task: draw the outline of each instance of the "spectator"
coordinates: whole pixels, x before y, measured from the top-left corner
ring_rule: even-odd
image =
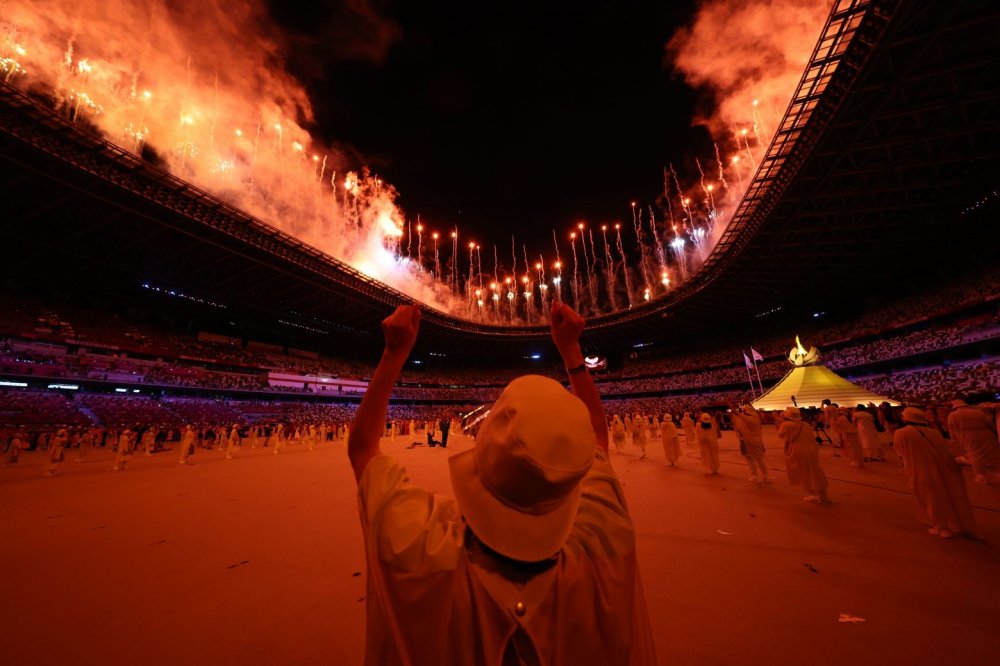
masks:
[[[449,664],[552,663],[558,654],[558,663],[650,664],[655,662],[647,616],[638,576],[633,529],[620,484],[608,461],[607,425],[597,390],[587,371],[578,340],[584,321],[566,305],[554,302],[551,315],[553,339],[567,367],[576,398],[551,379],[528,375],[507,386],[481,427],[475,448],[450,458],[455,503],[412,485],[399,465],[379,452],[379,432],[384,421],[391,389],[416,339],[420,311],[414,306],[400,306],[383,324],[387,346],[357,415],[349,443],[349,455],[358,483],[369,570],[367,664]]]

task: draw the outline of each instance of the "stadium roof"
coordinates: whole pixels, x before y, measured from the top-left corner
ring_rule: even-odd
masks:
[[[913,281],[950,262],[989,259],[998,249],[990,216],[963,212],[997,186],[1000,127],[1000,44],[983,36],[1000,33],[1000,10],[989,0],[958,0],[947,3],[845,0],[837,2],[770,150],[731,224],[701,271],[666,297],[632,310],[593,319],[588,326],[587,345],[605,351],[649,343],[675,343],[696,336],[758,326],[767,313],[782,311],[792,317]],[[372,345],[379,320],[407,297],[68,122],[45,104],[0,84],[0,181],[4,189],[5,274],[54,284],[92,284],[108,291],[134,292],[144,284],[228,306],[216,316],[314,336],[331,335],[333,344]],[[477,325],[436,311],[425,313],[421,348],[459,354],[517,355],[541,345],[546,331]]]

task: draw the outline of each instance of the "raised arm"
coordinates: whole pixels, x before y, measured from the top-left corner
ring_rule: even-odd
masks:
[[[579,338],[584,327],[584,319],[566,304],[555,300],[551,309],[550,318],[552,338],[563,360],[568,373],[573,392],[587,407],[598,444],[606,454],[608,451],[608,428],[607,419],[596,387],[585,365],[584,358],[579,342]]]
[[[366,390],[349,432],[348,443],[348,455],[357,481],[359,481],[369,461],[381,453],[379,442],[385,427],[390,394],[415,342],[419,328],[420,314],[419,307],[415,305],[403,305],[381,323],[385,340],[385,348],[381,359]]]

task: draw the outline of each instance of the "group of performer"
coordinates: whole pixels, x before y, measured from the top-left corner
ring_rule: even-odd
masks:
[[[929,526],[930,533],[946,538],[956,535],[975,536],[975,527],[960,462],[971,465],[976,483],[1000,482],[1000,445],[997,434],[1000,423],[1000,402],[972,406],[956,399],[946,420],[948,433],[965,455],[951,452],[938,424],[924,411],[913,406],[900,410],[887,406],[859,405],[851,410],[826,401],[819,411],[791,407],[771,415],[780,441],[789,482],[806,490],[805,502],[829,504],[827,478],[818,454],[821,443],[831,443],[854,468],[887,460],[887,450],[894,451],[916,500],[919,519]],[[287,447],[302,445],[313,451],[321,442],[347,442],[351,424],[345,423],[282,424],[186,426],[177,431],[163,427],[110,429],[90,428],[71,430],[63,427],[37,435],[36,448],[46,453],[45,476],[55,476],[70,451],[75,451],[75,462],[84,462],[91,451],[101,447],[115,451],[113,471],[126,470],[131,456],[140,451],[147,457],[165,449],[168,443],[178,443],[180,464],[188,464],[198,449],[224,450],[229,460],[243,447],[269,447],[278,455]],[[649,439],[660,439],[667,464],[676,468],[681,457],[680,433],[690,445],[697,445],[706,474],[717,475],[720,470],[719,445],[722,420],[726,420],[736,434],[753,483],[770,484],[773,480],[766,464],[761,415],[749,404],[722,411],[684,412],[678,420],[670,413],[648,417],[639,413],[614,414],[609,424],[610,439],[618,453],[625,453],[627,439],[638,449],[640,458],[645,458]],[[414,436],[422,426],[429,446],[447,446],[448,431],[461,425],[444,417],[439,421],[388,421],[385,437]],[[23,428],[7,434],[4,467],[17,462],[20,453],[32,444]]]
[[[808,414],[793,406],[772,415],[782,449],[788,481],[806,491],[804,502],[829,504],[828,481],[819,457],[819,446],[825,441],[837,448],[852,467],[863,468],[867,463],[886,462],[888,449],[894,451],[916,501],[918,519],[928,526],[929,533],[944,538],[955,536],[977,537],[961,463],[971,465],[976,483],[988,484],[1000,481],[1000,402],[971,405],[956,399],[947,418],[947,431],[964,455],[951,451],[941,431],[924,410],[913,406],[899,410],[890,406],[858,405],[850,410],[826,400],[817,414]],[[750,469],[749,481],[760,484],[773,483],[766,464],[761,415],[749,404],[723,412],[702,412],[695,417],[686,411],[676,423],[673,414],[648,417],[638,413],[612,416],[609,426],[611,440],[618,453],[624,453],[628,437],[644,459],[649,438],[660,438],[667,464],[675,468],[681,454],[680,437],[682,431],[687,442],[698,446],[702,466],[708,475],[719,475],[720,418],[727,418],[739,440],[741,453]]]
[[[75,451],[75,462],[82,463],[96,450],[102,448],[115,452],[112,470],[126,471],[130,458],[141,451],[146,457],[168,449],[168,444],[178,443],[180,464],[187,464],[198,449],[226,451],[226,459],[232,459],[243,446],[254,448],[269,446],[276,455],[287,447],[302,444],[313,450],[322,442],[335,441],[346,443],[349,432],[349,423],[330,424],[326,423],[287,426],[283,423],[244,426],[236,423],[230,425],[200,426],[189,424],[179,430],[160,426],[126,427],[119,430],[92,427],[72,430],[61,426],[52,432],[44,430],[35,438],[35,449],[46,453],[45,476],[55,476],[70,451]],[[20,427],[8,435],[4,456],[4,467],[17,463],[21,453],[32,446],[27,430]]]

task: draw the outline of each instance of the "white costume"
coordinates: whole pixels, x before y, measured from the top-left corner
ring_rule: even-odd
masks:
[[[113,470],[118,471],[126,470],[129,452],[132,441],[132,432],[127,428],[120,433],[117,450]]]
[[[188,458],[193,451],[196,435],[193,427],[189,425],[183,432],[180,442],[180,455],[179,464],[185,464],[188,462]]]
[[[644,417],[638,414],[637,413],[632,422],[632,428],[633,444],[640,449],[640,458],[644,458],[646,455],[646,421]]]
[[[663,420],[659,425],[659,429],[666,459],[671,466],[675,466],[680,456],[680,449],[678,432],[677,428],[674,424],[670,414],[665,414]]]
[[[857,429],[851,421],[846,408],[840,408],[840,413],[835,422],[835,431],[839,434],[842,444],[844,457],[848,459],[853,467],[863,467],[864,461],[864,453],[862,448],[859,434]]]
[[[12,436],[6,452],[4,467],[14,463],[18,462],[20,452],[24,445],[23,435],[19,432],[15,432]]]
[[[229,434],[226,459],[232,459],[240,444],[240,437],[238,427],[235,423]]]
[[[752,406],[746,405],[739,411],[732,414],[733,425],[741,442],[741,453],[745,458],[750,469],[752,482],[759,482],[770,483],[771,479],[768,474],[765,459],[765,450],[763,442],[760,417]]]
[[[46,476],[54,476],[57,472],[59,464],[64,460],[65,456],[64,449],[69,438],[66,429],[60,429],[53,438],[49,446],[49,464],[45,473]]]
[[[995,478],[1000,475],[1000,447],[991,416],[984,411],[955,400],[956,409],[949,414],[947,421],[949,434],[962,446],[973,468],[976,482],[988,483],[991,476]]]
[[[625,426],[617,415],[614,415],[611,427],[611,439],[618,453],[622,453],[624,449],[626,438],[626,431]]]
[[[685,434],[686,441],[686,445],[693,446],[697,441],[694,421],[691,417],[690,413],[685,412],[680,421],[681,426]]]
[[[156,429],[148,428],[143,435],[141,442],[142,444],[145,456],[152,456],[153,450],[155,446],[155,440],[157,433]]]
[[[703,413],[699,419],[698,426],[696,430],[696,438],[700,448],[702,463],[708,473],[714,475],[719,473],[720,465],[718,445],[718,439],[712,419],[709,414]]]
[[[858,409],[853,416],[853,421],[857,429],[864,455],[868,460],[884,461],[884,453],[880,436],[875,424],[875,419],[873,415],[867,411]]]
[[[809,494],[803,498],[807,502],[828,503],[827,493],[828,481],[819,461],[819,447],[815,439],[815,434],[811,427],[801,421],[800,411],[793,407],[785,410],[782,415],[785,421],[780,424],[778,435],[783,444],[788,480],[793,485],[801,485]]]
[[[895,432],[893,445],[902,459],[904,473],[916,499],[918,520],[930,526],[930,533],[947,538],[956,534],[974,535],[975,530],[972,509],[967,493],[961,468],[949,452],[942,436],[937,430],[928,426],[925,418],[919,410],[908,408],[904,412],[904,420],[909,423]]]

